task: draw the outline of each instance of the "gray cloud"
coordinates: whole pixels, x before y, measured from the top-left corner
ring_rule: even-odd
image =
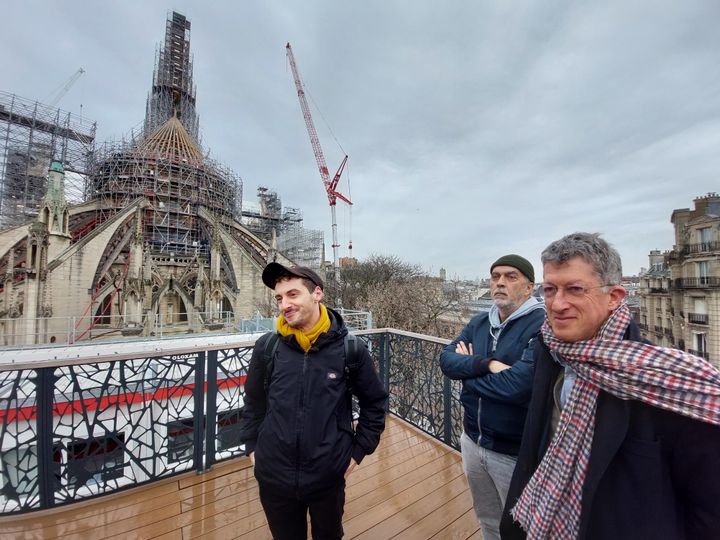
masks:
[[[717,189],[720,166],[720,34],[716,30],[720,5],[713,2],[628,1],[592,2],[546,1],[425,4],[398,0],[349,3],[314,0],[306,2],[177,2],[175,8],[190,18],[203,145],[243,177],[246,199],[262,184],[277,190],[286,205],[303,208],[307,226],[324,230],[329,245],[330,214],[300,112],[284,48],[290,40],[309,91],[351,159],[341,191],[353,194],[352,231],[355,256],[390,252],[435,271],[444,266],[452,276],[485,276],[490,262],[505,252],[521,252],[537,265],[542,248],[557,237],[575,230],[600,231],[621,250],[627,274],[639,271],[651,249],[670,249],[674,238],[669,220],[672,209],[692,206],[692,198]],[[79,1],[32,0],[4,7],[10,24],[0,36],[0,56],[5,90],[41,100],[82,65],[88,71],[62,100],[61,107],[97,119],[99,138],[117,138],[141,121],[151,78],[156,44],[162,39],[167,7],[140,1],[102,3],[102,8]],[[336,168],[343,155],[318,113],[313,112],[330,170]],[[348,210],[339,207],[340,237],[348,241]]]

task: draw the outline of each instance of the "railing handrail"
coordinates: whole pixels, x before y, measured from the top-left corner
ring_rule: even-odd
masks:
[[[143,355],[150,357],[156,355],[177,355],[195,353],[199,350],[216,351],[231,348],[240,348],[253,346],[256,340],[263,332],[257,332],[255,337],[249,337],[245,334],[245,339],[235,340],[234,337],[243,334],[209,334],[205,336],[177,337],[176,340],[187,340],[191,342],[186,346],[173,346],[168,344],[175,340],[161,339],[145,339],[134,341],[103,343],[99,342],[37,346],[33,349],[23,348],[0,350],[0,372],[24,369],[36,369],[46,367],[59,367],[67,365],[79,365],[133,359]],[[390,328],[381,328],[351,332],[356,335],[367,335],[393,333],[407,337],[424,340],[445,345],[452,340]],[[36,355],[38,350],[48,350],[49,359],[31,359]],[[132,344],[144,344],[145,346],[134,349],[130,348]],[[122,352],[112,352],[113,348],[129,349]],[[98,349],[109,349],[104,353],[98,352]]]
[[[38,346],[34,349],[9,349],[0,351],[0,372],[27,369],[34,369],[99,363],[122,360],[130,360],[143,356],[147,357],[176,355],[196,353],[200,351],[217,351],[230,348],[240,348],[253,346],[258,336],[252,339],[238,340],[228,339],[221,341],[225,338],[231,338],[239,334],[209,334],[206,336],[182,337],[175,338],[179,340],[192,340],[196,344],[183,347],[167,347],[169,340],[161,339],[134,341],[128,341],[127,344],[139,343],[157,344],[159,347],[130,350],[122,352],[101,354],[97,352],[98,348],[110,348],[126,344],[121,342],[105,343],[80,343],[56,346],[52,345]],[[49,351],[65,349],[71,349],[78,353],[73,359],[67,356],[59,358],[57,351],[54,359],[34,360],[27,358],[38,349],[45,349]],[[14,355],[18,357],[18,361],[6,359]],[[79,351],[79,349],[88,349],[88,351]],[[89,352],[93,348],[96,353]]]
[[[444,338],[401,330],[393,328],[386,327],[384,328],[380,328],[351,332],[356,335],[366,335],[390,333],[418,339],[421,339],[439,344],[448,345],[452,340]]]

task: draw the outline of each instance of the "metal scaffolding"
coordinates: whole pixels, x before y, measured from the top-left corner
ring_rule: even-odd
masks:
[[[240,222],[254,234],[267,243],[272,241],[273,230],[278,233],[285,229],[289,222],[302,222],[302,215],[299,209],[287,208],[283,212],[281,200],[275,191],[271,191],[266,187],[260,186],[257,190],[258,203],[244,201]]]
[[[98,200],[96,220],[101,223],[139,197],[145,197],[151,203],[143,212],[143,238],[152,252],[189,253],[208,250],[209,234],[201,232],[197,209],[204,207],[219,217],[233,218],[239,211],[242,189],[241,178],[227,168],[203,156],[199,149],[176,118],[172,118],[149,137],[139,141],[103,145],[96,153],[96,162],[92,176],[92,198]]]
[[[298,264],[318,270],[323,269],[324,257],[324,236],[322,231],[306,229],[303,226],[303,217],[301,209],[290,207],[282,208],[282,202],[276,192],[261,186],[257,191],[259,204],[255,204],[244,202],[241,219],[241,223],[258,237],[268,243],[272,242],[273,230],[277,235],[277,249],[284,255]]]
[[[287,227],[279,234],[277,239],[278,251],[299,265],[308,267],[317,270],[323,269],[324,260],[324,236],[322,231],[306,229],[299,223],[289,223]]]
[[[95,145],[96,123],[61,110],[8,93],[0,92],[0,190],[0,227],[4,228],[19,225],[37,216],[39,206],[45,193],[47,173],[51,160],[61,161],[66,172],[66,198],[71,203],[81,202],[86,198],[87,178]]]
[[[164,46],[160,45],[156,51],[156,57],[152,88],[147,100],[144,136],[148,136],[173,116],[178,117],[193,140],[199,141],[199,119],[196,109],[196,88],[193,82],[193,65],[190,53],[190,33],[191,23],[182,15],[176,12],[168,13]]]

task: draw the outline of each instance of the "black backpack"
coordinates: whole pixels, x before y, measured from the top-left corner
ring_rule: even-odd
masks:
[[[344,369],[346,384],[346,392],[348,403],[348,407],[352,412],[352,399],[355,379],[359,368],[360,356],[358,349],[358,337],[349,333],[344,338]],[[265,365],[265,373],[263,387],[267,397],[271,377],[274,367],[274,360],[279,345],[280,335],[276,332],[268,332],[269,336],[265,343],[263,357]]]

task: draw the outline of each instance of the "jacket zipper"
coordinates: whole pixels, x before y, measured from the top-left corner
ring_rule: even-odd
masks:
[[[296,494],[299,499],[300,493],[299,487],[300,481],[301,447],[301,443],[304,421],[304,404],[305,382],[308,359],[308,353],[304,352],[303,362],[298,409],[296,420],[296,479],[295,477]]]

